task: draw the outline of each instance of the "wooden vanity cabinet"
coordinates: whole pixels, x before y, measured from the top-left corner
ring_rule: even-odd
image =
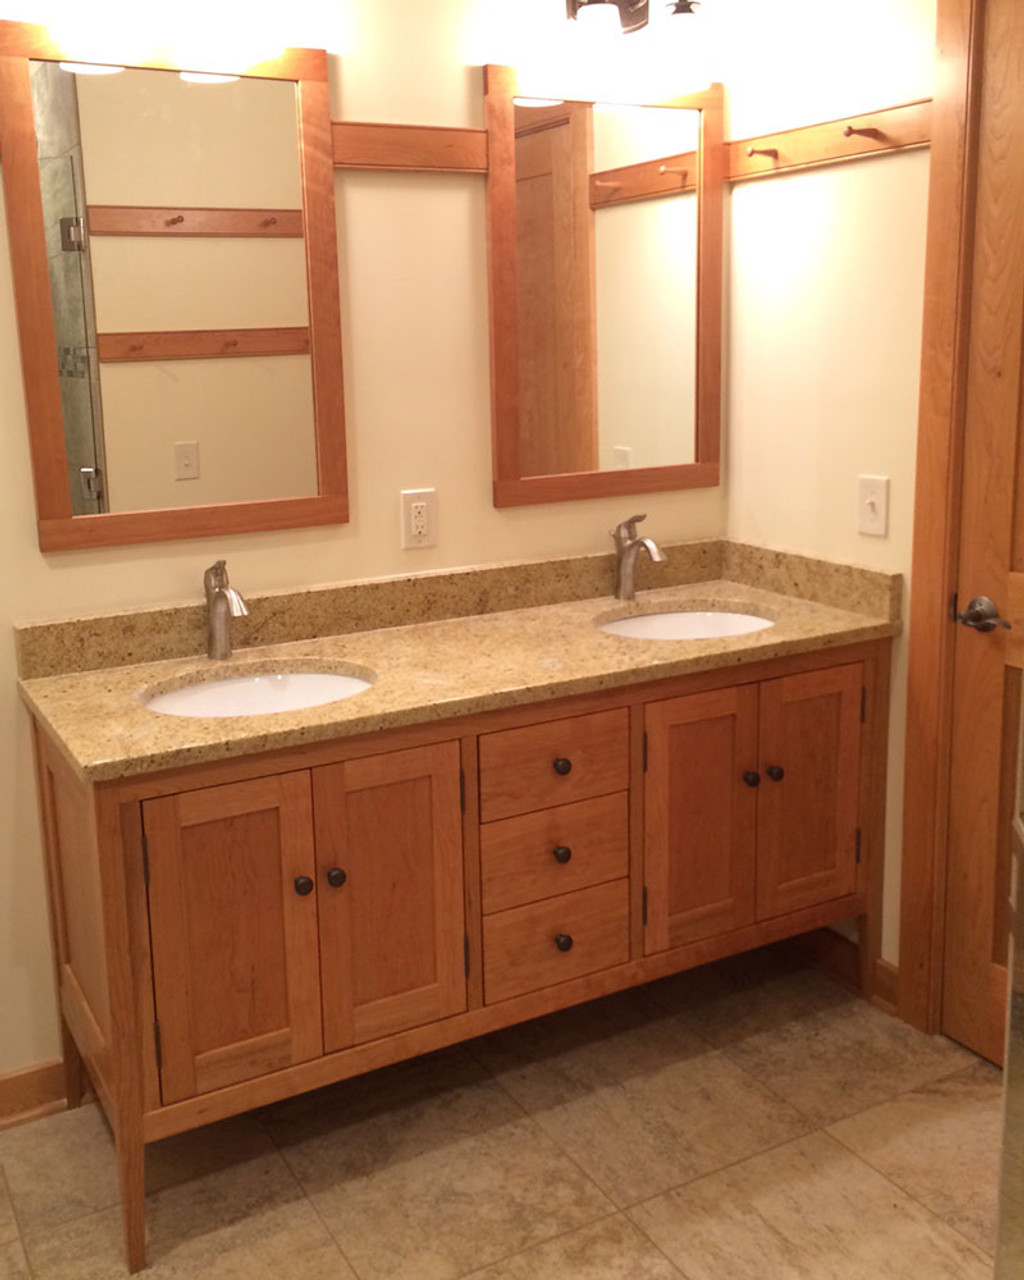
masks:
[[[317,1087],[721,957],[856,916],[862,917],[862,973],[870,975],[877,954],[884,797],[889,643],[878,641],[421,725],[93,784],[78,778],[41,724],[36,734],[69,1098],[76,1105],[86,1067],[115,1132],[129,1266],[144,1266],[143,1155],[146,1144]]]

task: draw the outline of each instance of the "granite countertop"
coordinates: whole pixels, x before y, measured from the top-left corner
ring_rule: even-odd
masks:
[[[216,663],[199,656],[23,680],[20,692],[34,715],[53,737],[78,775],[94,783],[172,768],[519,705],[890,636],[900,629],[891,618],[853,612],[720,579],[641,592],[633,605],[603,597],[239,650],[229,661]],[[332,671],[374,679],[371,688],[349,699],[302,711],[212,719],[161,715],[144,706],[146,696],[195,682],[284,669]],[[771,628],[743,636],[699,641],[654,641],[613,637],[596,629],[595,621],[672,609],[727,609],[758,614],[774,620]]]

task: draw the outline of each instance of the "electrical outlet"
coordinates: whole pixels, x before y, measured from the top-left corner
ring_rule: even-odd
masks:
[[[175,442],[174,450],[175,456],[175,480],[189,480],[198,479],[200,474],[199,461],[199,447],[197,441]]]
[[[888,535],[889,503],[890,477],[862,475],[858,477],[859,488],[858,511],[858,530],[861,534],[884,537]]]
[[[437,504],[437,496],[436,489],[435,488],[401,491],[401,546],[406,549],[436,546]]]

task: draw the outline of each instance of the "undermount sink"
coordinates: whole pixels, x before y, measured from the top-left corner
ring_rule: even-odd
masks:
[[[312,672],[275,672],[234,677],[190,684],[178,689],[153,695],[146,700],[147,709],[166,715],[201,718],[261,715],[312,708],[349,698],[369,689],[371,681],[343,674]]]
[[[774,625],[773,621],[756,615],[723,611],[693,611],[660,612],[625,617],[600,624],[600,630],[616,636],[652,640],[693,640],[732,637],[764,630]]]

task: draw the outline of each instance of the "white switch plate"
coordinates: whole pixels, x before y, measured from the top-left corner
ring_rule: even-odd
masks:
[[[435,488],[401,491],[401,546],[406,549],[436,546],[437,536],[437,493]]]
[[[615,445],[613,448],[614,465],[616,469],[628,469],[632,468],[632,462],[633,450],[631,446],[625,445]]]
[[[197,441],[175,442],[175,480],[190,480],[199,478],[200,471],[199,464],[199,447]]]
[[[858,505],[858,532],[867,535],[884,537],[888,535],[890,478],[882,476],[860,475],[858,479],[859,488]]]

